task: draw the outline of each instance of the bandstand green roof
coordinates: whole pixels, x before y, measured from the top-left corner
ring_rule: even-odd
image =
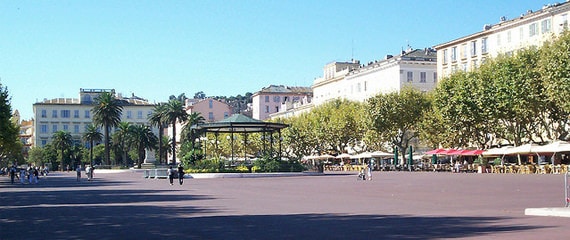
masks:
[[[259,120],[253,119],[244,115],[240,114],[234,114],[232,116],[220,121],[212,123],[206,123],[194,125],[190,128],[202,131],[220,133],[243,133],[266,132],[271,132],[278,131],[289,126],[289,125],[281,123],[266,122]]]

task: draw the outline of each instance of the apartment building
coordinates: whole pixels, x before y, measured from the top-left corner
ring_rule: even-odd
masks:
[[[409,49],[396,56],[388,55],[383,59],[372,62],[361,66],[357,60],[350,63],[331,63],[324,66],[324,77],[315,79],[313,86],[314,98],[314,105],[317,106],[334,99],[344,99],[363,102],[367,99],[376,95],[399,91],[406,86],[410,86],[425,92],[434,89],[437,83],[436,62],[436,52],[429,48],[424,49]]]
[[[487,58],[495,57],[499,54],[512,54],[518,50],[530,47],[539,47],[546,41],[550,40],[557,34],[568,28],[568,15],[570,11],[570,2],[566,1],[567,2],[544,5],[539,11],[528,10],[516,18],[508,19],[502,16],[497,24],[488,24],[484,25],[482,31],[434,46],[437,51],[437,70],[440,77],[445,77],[456,71],[469,71],[474,69],[481,65]]]
[[[186,99],[185,104],[186,111],[190,114],[194,112],[199,112],[206,122],[214,122],[222,120],[232,115],[232,111],[231,106],[224,102],[211,98],[207,98],[203,99]]]
[[[97,96],[104,92],[109,92],[113,93],[123,106],[121,121],[128,122],[132,124],[143,124],[148,125],[147,115],[152,114],[155,105],[150,103],[145,99],[135,96],[134,94],[130,97],[124,97],[120,94],[115,94],[115,89],[80,89],[79,98],[66,98],[44,99],[43,101],[33,104],[34,119],[33,134],[33,145],[42,147],[51,142],[53,134],[60,130],[66,131],[71,134],[75,144],[80,144],[82,141],[82,136],[87,125],[93,123],[93,114],[92,110],[95,105],[95,100]],[[153,128],[153,132],[158,133],[158,129]]]
[[[252,118],[260,120],[265,120],[269,118],[271,114],[277,113],[281,111],[283,104],[298,102],[304,99],[306,100],[312,98],[313,94],[310,87],[297,87],[278,85],[272,85],[263,88],[252,95]]]

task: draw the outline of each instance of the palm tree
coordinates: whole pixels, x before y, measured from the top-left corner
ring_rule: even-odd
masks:
[[[141,166],[141,164],[145,156],[145,149],[155,149],[158,142],[156,135],[152,131],[150,127],[145,125],[132,125],[132,134],[131,136],[133,141],[132,142],[137,151],[138,157],[137,164],[139,169]]]
[[[168,136],[163,136],[162,138],[162,142],[160,147],[163,149],[163,156],[162,156],[166,161],[168,153],[169,154],[172,154],[172,149],[171,144],[172,146],[172,141],[170,137]]]
[[[91,124],[90,124],[88,125],[87,126],[85,133],[84,131],[83,138],[84,140],[89,142],[90,154],[90,165],[93,166],[93,152],[94,142],[98,142],[102,141],[103,135],[103,134],[98,131],[97,127]]]
[[[63,170],[64,158],[64,154],[65,150],[71,147],[73,142],[71,134],[62,130],[55,132],[52,137],[53,139],[53,143],[56,149],[60,149],[61,151],[61,160],[62,168]]]
[[[157,126],[159,129],[158,133],[159,133],[158,137],[159,145],[158,143],[159,159],[159,163],[162,163],[163,151],[163,142],[162,144],[163,139],[163,135],[164,129],[167,125],[165,114],[166,110],[166,105],[163,103],[159,103],[154,107],[153,114],[149,115],[148,119],[152,127],[153,126]]]
[[[131,140],[130,136],[132,135],[133,129],[133,125],[127,122],[120,122],[118,126],[117,130],[115,133],[117,144],[119,144],[122,155],[122,159],[124,164],[127,165],[127,154],[129,150],[128,146],[131,144],[127,143]]]
[[[109,92],[104,92],[95,99],[96,105],[92,110],[94,114],[93,119],[96,125],[104,127],[105,149],[105,158],[106,164],[110,165],[109,131],[111,127],[115,127],[119,124],[121,117],[123,106],[120,105],[120,101],[114,97],[113,93]]]
[[[204,116],[203,118],[199,112],[192,112],[188,117],[188,121],[186,125],[183,127],[181,137],[182,141],[190,141],[190,143],[193,150],[195,147],[195,139],[199,138],[199,133],[194,129],[192,129],[192,126],[198,124],[204,123],[205,121]]]
[[[171,124],[172,124],[172,164],[176,164],[176,122],[185,122],[188,118],[188,114],[184,108],[184,104],[180,101],[176,99],[171,99],[167,104],[166,102],[165,120]]]

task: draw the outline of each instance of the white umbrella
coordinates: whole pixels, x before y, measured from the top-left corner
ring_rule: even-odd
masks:
[[[395,154],[391,153],[389,153],[380,151],[376,151],[371,153],[371,156],[376,158],[377,156],[377,158],[386,157],[391,157]]]
[[[489,149],[482,153],[483,156],[501,156],[506,154],[506,152],[512,148],[514,148],[511,146],[504,146],[506,147],[499,148],[495,148]]]
[[[350,157],[353,159],[359,159],[368,158],[372,158],[372,156],[370,152],[365,152],[358,154]]]
[[[535,154],[537,149],[541,146],[538,145],[533,143],[528,143],[530,144],[525,144],[517,147],[511,148],[505,151],[505,155],[509,155],[522,154],[520,155],[529,154]]]
[[[534,149],[536,153],[549,153],[566,152],[570,152],[570,143],[569,143],[565,141],[555,141],[551,143],[543,146],[539,146]]]
[[[341,154],[335,157],[336,158],[338,159],[351,158],[351,155],[344,153],[342,154]]]

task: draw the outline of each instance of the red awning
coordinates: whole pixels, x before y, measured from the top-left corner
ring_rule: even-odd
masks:
[[[480,155],[484,152],[486,151],[484,150],[467,150],[467,151],[462,153],[461,155],[471,156],[475,156]]]
[[[435,149],[430,151],[429,151],[424,154],[430,155],[433,154],[443,154],[441,153],[446,151],[446,149]]]

